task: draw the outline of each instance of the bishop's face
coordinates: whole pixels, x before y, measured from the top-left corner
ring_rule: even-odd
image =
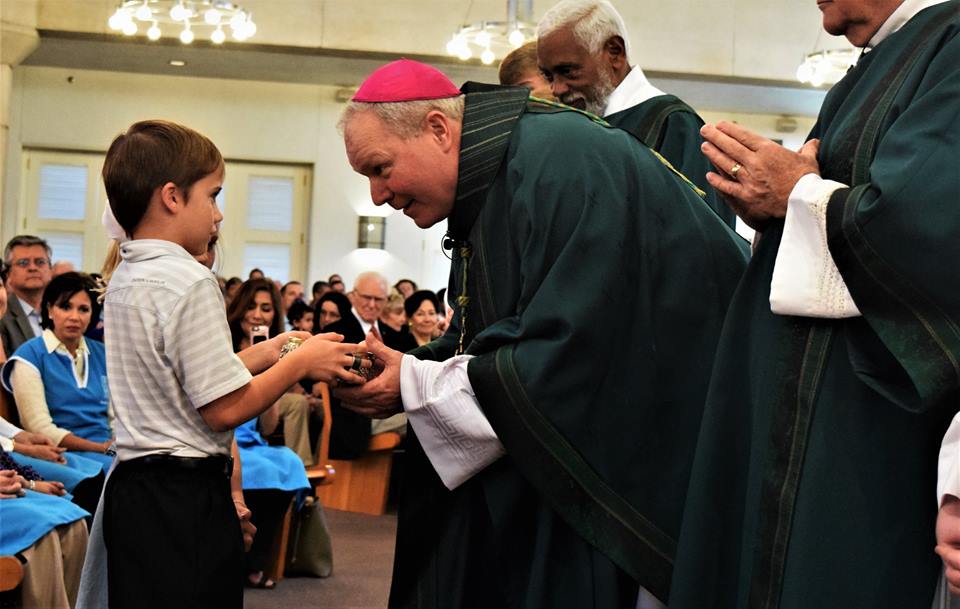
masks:
[[[395,134],[372,112],[362,112],[352,117],[345,130],[345,140],[347,155],[352,168],[369,179],[372,200],[375,205],[387,204],[408,216],[421,228],[427,228],[448,217],[452,210],[456,192],[459,156],[459,127],[438,112],[431,112],[422,131],[414,137],[404,140]]]
[[[861,47],[866,45],[888,17],[902,4],[903,0],[817,0],[817,5],[823,16],[823,27],[830,35],[845,36],[853,45]]]

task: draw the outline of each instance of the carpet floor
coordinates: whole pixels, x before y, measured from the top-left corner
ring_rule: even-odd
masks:
[[[334,569],[330,578],[292,577],[285,578],[272,590],[246,589],[245,594],[245,609],[384,609],[387,604],[391,577],[396,528],[396,515],[372,516],[327,509],[326,514],[333,545]]]

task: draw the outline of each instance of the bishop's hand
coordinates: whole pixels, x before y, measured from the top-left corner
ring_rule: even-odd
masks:
[[[820,140],[809,140],[798,154],[772,141],[733,123],[721,122],[716,125],[706,125],[700,129],[705,140],[700,149],[718,171],[707,173],[707,180],[743,221],[756,230],[761,231],[773,220],[785,218],[789,195],[801,177],[811,173],[819,175],[817,155]]]
[[[334,395],[341,400],[341,405],[357,413],[373,418],[386,418],[403,410],[400,392],[400,367],[403,354],[388,348],[371,333],[366,336],[366,350],[374,354],[376,360],[373,369],[373,375],[364,384],[356,386],[342,385],[333,389]]]

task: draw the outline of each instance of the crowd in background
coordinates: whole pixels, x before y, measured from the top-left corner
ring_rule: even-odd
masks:
[[[3,387],[0,400],[0,556],[16,556],[24,566],[24,578],[18,592],[24,607],[73,607],[76,603],[89,527],[114,457],[114,424],[107,379],[102,312],[103,275],[110,279],[110,261],[102,273],[77,273],[70,263],[54,262],[50,246],[37,236],[19,235],[6,244],[0,276],[0,377]],[[336,331],[359,343],[370,329],[394,347],[408,350],[427,343],[445,330],[449,318],[442,294],[420,289],[411,279],[401,279],[392,286],[377,272],[360,273],[349,292],[340,274],[314,283],[308,299],[301,281],[278,282],[253,269],[246,280],[219,278],[234,350],[241,351],[260,335],[273,336],[291,330],[315,333]],[[266,576],[269,550],[291,500],[302,502],[309,487],[304,469],[315,463],[324,417],[319,385],[306,382],[292,386],[269,410],[235,430],[235,452],[243,469],[240,482],[256,533],[248,542],[246,567],[249,586],[271,588],[276,584]],[[400,418],[345,427],[331,438],[332,458],[357,457],[373,432],[404,431],[406,421]],[[333,403],[334,421],[350,414]],[[211,266],[216,256],[197,260]]]

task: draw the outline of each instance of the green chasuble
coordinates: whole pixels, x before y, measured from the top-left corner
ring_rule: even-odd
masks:
[[[746,244],[717,217],[688,184],[627,132],[604,125],[577,111],[527,99],[526,89],[467,85],[456,203],[448,227],[455,244],[449,290],[456,307],[455,324],[445,336],[413,352],[419,358],[445,360],[462,343],[471,358],[467,372],[480,405],[504,446],[506,455],[454,490],[445,489],[410,430],[401,498],[391,608],[478,608],[549,609],[563,607],[634,608],[638,583],[662,597],[667,594],[676,540],[705,393],[725,309],[746,264]]]
[[[691,107],[673,95],[659,95],[637,105],[604,117],[611,125],[629,131],[649,147],[657,151],[679,171],[706,193],[705,200],[731,228],[735,228],[736,215],[717,195],[706,179],[706,173],[715,170],[700,149],[703,139],[699,133],[704,122]]]
[[[960,132],[960,4],[955,0],[925,9],[870,51],[828,95],[811,137],[820,138],[819,163],[823,177],[852,186],[836,191],[827,206],[828,247],[863,317],[833,320],[772,315],[768,301],[774,264],[782,234],[782,222],[766,229],[728,312],[701,429],[672,585],[670,609],[929,609],[941,567],[935,546],[937,457],[942,437],[957,407],[960,384]]]

